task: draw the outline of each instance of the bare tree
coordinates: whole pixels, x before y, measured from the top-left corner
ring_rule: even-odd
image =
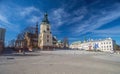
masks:
[[[15,47],[15,39],[13,39],[9,41],[8,46],[12,48]]]
[[[69,42],[67,37],[64,37],[63,42],[64,48],[68,48],[69,46]]]

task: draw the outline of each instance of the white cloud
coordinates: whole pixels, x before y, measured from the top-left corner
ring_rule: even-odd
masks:
[[[39,12],[41,11],[33,6],[30,7],[22,8],[20,12],[20,15],[24,17],[31,14],[33,12]]]
[[[29,7],[19,8],[19,11],[20,17],[24,19],[24,21],[25,21],[30,24],[35,24],[35,23],[40,21],[42,17],[41,18],[41,14],[43,17],[43,12],[41,11],[37,8],[33,6],[31,6]]]
[[[62,8],[54,9],[52,13],[50,15],[50,21],[52,21],[52,26],[54,27],[54,31],[58,31],[58,28],[64,25],[68,26],[69,25],[73,24],[77,22],[77,23],[80,22],[84,17],[86,13],[87,15],[87,8],[85,7],[81,7],[81,9],[76,9],[78,10],[74,11],[71,13],[66,12],[65,8],[64,7]],[[78,25],[79,25],[79,24],[78,23]],[[69,28],[68,29],[69,31]]]
[[[1,27],[8,28],[6,27],[11,28],[11,26],[14,26],[7,20],[9,19],[4,16],[0,14],[0,21],[1,25],[0,23]]]
[[[4,22],[9,23],[7,18],[4,16],[0,14],[0,21]]]
[[[105,33],[112,34],[120,34],[120,26],[115,26],[117,27],[113,27],[108,29],[100,30],[95,30],[91,32],[96,33],[105,34],[103,33],[107,34]]]
[[[78,9],[75,11],[71,13],[66,12],[64,8],[65,7],[61,8],[55,9],[52,14],[52,18],[55,23],[55,25],[56,23],[58,27],[64,25],[69,25],[77,22],[83,19],[85,14],[87,14],[87,9],[84,5],[84,7],[82,7],[79,9]],[[66,23],[68,24],[63,24]]]
[[[71,18],[73,19],[68,18],[69,21],[67,21],[67,25],[73,24],[77,22],[80,22],[84,17],[84,15],[80,15],[76,17]]]
[[[67,20],[63,20],[69,16],[70,15],[66,12],[65,12],[64,8],[60,8],[53,10],[54,11],[50,14],[53,16],[49,16],[52,18],[49,18],[53,20],[51,21],[54,21],[55,26],[58,27],[62,25],[63,25],[63,23]]]
[[[85,33],[93,31],[98,28],[101,27],[101,26],[113,21],[114,20],[120,17],[120,5],[116,4],[118,5],[114,5],[113,7],[114,11],[113,10],[109,11],[100,11],[100,13],[104,13],[103,12],[105,13],[101,15],[94,14],[96,15],[92,14],[94,16],[92,16],[87,20],[86,20],[81,23],[80,24],[79,26],[75,27],[74,28],[75,32],[73,33],[79,33],[77,34],[81,33],[85,34]]]
[[[36,22],[40,21],[41,18],[37,16],[32,15],[30,19],[27,20],[27,22],[32,23],[36,23]]]
[[[73,14],[78,16],[87,14],[88,10],[87,10],[86,6],[84,6],[80,8],[73,12]]]
[[[41,17],[40,16],[42,13],[39,9],[33,6],[27,7],[23,7],[17,6],[13,4],[13,6],[14,6],[16,7],[12,8],[8,5],[2,7],[5,7],[3,8],[0,7],[1,10],[2,8],[2,11],[0,11],[0,27],[3,27],[7,29],[8,30],[12,31],[19,32],[21,28],[20,29],[21,26],[24,21],[26,25],[30,24],[28,25],[30,25],[34,24],[39,21],[40,21]],[[10,11],[11,10],[10,14],[8,11]],[[23,21],[23,22],[19,23],[21,22],[18,21]],[[21,24],[20,26],[19,24],[20,24]]]
[[[0,27],[2,27],[12,31],[15,31],[16,33],[16,28],[18,32],[19,30],[19,25],[14,24],[9,21],[7,17],[8,16],[5,16],[1,14],[0,15]],[[15,29],[13,29],[14,26]]]

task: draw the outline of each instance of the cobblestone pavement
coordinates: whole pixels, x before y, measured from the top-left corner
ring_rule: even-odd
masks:
[[[97,52],[80,51],[76,50],[76,51],[63,50],[59,51],[59,50],[57,51],[43,51],[39,52],[27,53],[24,55],[20,53],[16,54],[17,53],[11,54],[13,55],[0,56],[0,74],[120,74],[120,59],[119,61],[120,55],[107,53]]]

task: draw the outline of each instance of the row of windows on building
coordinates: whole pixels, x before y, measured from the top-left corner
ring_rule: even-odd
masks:
[[[103,45],[107,44],[111,44],[113,42],[103,42],[99,43],[95,43],[95,44],[99,44]],[[94,43],[93,42],[93,44],[94,44]]]
[[[100,43],[93,43],[93,45],[96,44],[111,44],[111,42],[104,42]],[[74,45],[78,45],[82,43],[77,43],[75,44],[71,44]]]
[[[101,48],[111,48],[113,46],[109,45],[111,46],[101,46]]]
[[[103,42],[100,44],[111,44],[111,42]]]

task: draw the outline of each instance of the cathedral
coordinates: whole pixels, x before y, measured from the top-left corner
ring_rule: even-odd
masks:
[[[40,25],[40,29],[39,31],[38,28],[39,26],[37,22],[34,32],[35,31],[34,33],[28,32],[26,32],[23,39],[21,39],[23,40],[19,39],[19,35],[18,37],[15,44],[15,48],[19,49],[21,49],[19,50],[24,49],[22,50],[27,49],[30,51],[34,51],[34,49],[47,50],[52,50],[58,48],[59,49],[64,48],[68,48],[68,43],[66,39],[62,40],[64,41],[57,40],[57,38],[56,37],[52,35],[50,22],[49,22],[48,18],[48,14],[46,13],[45,13],[42,21]],[[40,34],[39,32],[40,31]]]

